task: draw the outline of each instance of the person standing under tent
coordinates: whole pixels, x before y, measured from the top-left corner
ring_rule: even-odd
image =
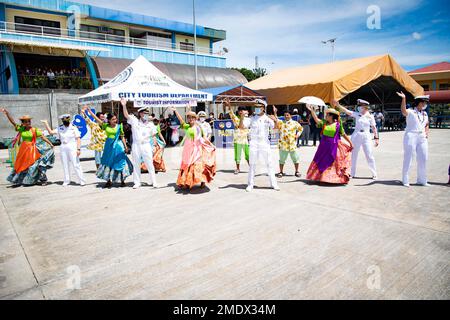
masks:
[[[64,173],[63,187],[67,187],[71,181],[71,174],[70,165],[72,165],[81,187],[86,185],[80,162],[81,146],[81,135],[77,127],[71,123],[71,114],[64,114],[59,117],[63,123],[54,131],[49,125],[47,120],[42,121],[46,127],[47,131],[52,135],[56,134],[61,142],[60,151],[60,155]]]
[[[186,115],[187,119],[187,123],[184,120],[175,108],[172,108],[173,112],[175,113],[181,124],[181,128],[185,131],[185,137],[183,141],[184,145],[183,147],[182,158],[180,169],[176,184],[178,188],[191,190],[193,186],[200,183],[200,187],[204,188],[206,183],[211,182],[216,172],[216,162],[215,147],[209,140],[205,139],[205,134],[197,122],[197,117],[196,113],[192,111],[188,111]]]
[[[250,168],[248,176],[248,185],[246,189],[247,192],[251,192],[254,187],[254,179],[256,171],[256,166],[259,159],[263,160],[266,166],[271,188],[279,192],[280,189],[275,177],[275,172],[272,161],[270,139],[270,130],[274,129],[275,125],[274,121],[267,116],[266,113],[267,104],[264,100],[257,99],[256,101],[257,107],[254,114],[251,118],[244,118],[243,114],[241,114],[239,128],[242,129],[249,129],[249,135],[250,139],[249,148],[249,158]]]
[[[300,178],[301,174],[299,172],[299,156],[297,148],[297,138],[302,134],[303,129],[299,122],[293,120],[291,115],[289,111],[284,112],[284,121],[279,120],[276,116],[277,112],[277,108],[273,105],[274,115],[269,117],[276,122],[276,127],[280,132],[280,136],[278,144],[279,150],[279,163],[280,171],[277,175],[278,178],[281,178],[285,175],[283,171],[286,161],[289,155],[295,166],[295,176]]]
[[[302,116],[299,124],[302,126],[303,130],[301,135],[300,136],[301,146],[308,146],[309,144],[310,137],[311,131],[311,116],[305,111]],[[300,146],[300,144],[297,145]]]
[[[377,148],[379,144],[379,138],[375,120],[373,115],[370,114],[369,109],[369,102],[358,98],[357,103],[357,107],[358,111],[351,111],[340,105],[338,101],[334,100],[333,105],[336,109],[341,111],[355,119],[355,128],[351,138],[354,147],[352,153],[352,158],[351,177],[356,177],[356,172],[358,155],[362,146],[373,180],[377,180],[377,173],[375,159],[373,155],[373,143]],[[370,131],[372,129],[374,136],[373,140]]]
[[[379,132],[381,132],[383,127],[384,117],[383,113],[382,113],[379,109],[377,113],[376,111],[375,118],[377,130]]]
[[[427,107],[427,103],[429,100],[429,95],[415,97],[414,109],[406,109],[406,95],[402,92],[396,92],[402,98],[401,109],[402,114],[406,117],[406,128],[403,141],[404,151],[404,155],[402,175],[402,182],[404,186],[409,187],[409,171],[414,153],[416,154],[417,168],[417,184],[424,186],[429,186],[427,179],[428,146],[429,128],[429,120],[427,112],[425,110]]]
[[[121,187],[125,187],[125,179],[133,173],[133,166],[126,154],[128,151],[124,135],[123,126],[118,124],[118,119],[115,113],[108,113],[107,118],[108,123],[104,123],[101,119],[94,115],[96,121],[106,133],[107,138],[105,142],[104,148],[101,160],[101,164],[97,171],[96,176],[100,179],[107,181],[104,187],[107,188],[111,188],[113,183],[120,179],[121,183]]]
[[[20,147],[13,165],[13,170],[7,178],[8,181],[15,185],[34,185],[39,183],[42,185],[47,185],[47,178],[46,174],[47,170],[52,168],[54,163],[54,157],[53,144],[43,134],[41,130],[31,125],[32,118],[27,115],[20,117],[21,124],[18,125],[6,109],[0,107],[0,112],[4,113],[9,121],[18,133],[12,144],[19,144]]]
[[[200,111],[198,114],[198,124],[202,129],[206,140],[211,141],[212,134],[212,130],[211,125],[207,122],[206,121],[207,115],[205,111]]]
[[[100,112],[93,114],[92,110],[85,105],[82,109],[81,113],[90,128],[91,137],[89,145],[87,147],[88,150],[93,150],[95,155],[95,163],[98,170],[101,163],[101,159],[104,145],[107,137],[104,130],[102,130],[100,126],[95,122],[90,119],[86,112],[89,112],[93,116],[95,116],[104,122],[106,117],[104,113]]]
[[[147,108],[145,107],[138,110],[138,117],[128,113],[127,106],[126,107],[127,101],[122,97],[121,101],[124,117],[127,119],[127,123],[131,126],[132,138],[132,143],[131,150],[134,170],[133,175],[134,189],[137,189],[141,187],[141,163],[144,162],[150,177],[150,181],[149,185],[157,189],[156,176],[153,161],[153,150],[152,146],[157,144],[155,140],[157,132],[156,126],[149,119],[149,113]]]
[[[226,111],[228,109],[230,117],[233,122],[235,128],[234,131],[233,141],[234,145],[234,158],[236,165],[236,169],[234,174],[240,174],[240,164],[242,157],[243,153],[245,159],[249,164],[249,144],[248,139],[249,129],[239,129],[240,120],[240,116],[246,118],[247,111],[243,108],[238,108],[238,112],[239,118],[233,111],[229,99],[224,101]]]
[[[313,112],[312,107],[307,104],[307,108],[310,110],[317,127],[322,129],[322,137],[319,145],[312,162],[309,167],[307,174],[307,179],[309,180],[334,184],[348,184],[350,178],[349,169],[351,164],[350,153],[353,146],[351,140],[345,133],[340,117],[340,113],[336,110],[331,108],[326,110],[325,116],[325,120],[320,120],[315,112]],[[349,145],[342,143],[341,138],[345,139]]]

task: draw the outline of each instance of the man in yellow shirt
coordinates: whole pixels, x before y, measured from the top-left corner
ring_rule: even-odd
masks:
[[[249,143],[248,139],[249,129],[239,129],[240,119],[241,115],[244,115],[248,112],[243,108],[239,108],[238,116],[234,113],[231,107],[229,100],[224,100],[225,108],[229,110],[230,117],[233,122],[235,128],[234,131],[234,154],[236,166],[235,174],[240,174],[240,164],[242,156],[242,152],[244,152],[245,160],[249,163]]]
[[[273,120],[275,121],[277,129],[280,131],[280,136],[278,145],[279,149],[279,158],[280,173],[277,174],[278,179],[284,176],[284,166],[289,155],[294,163],[295,169],[295,176],[300,178],[299,167],[299,156],[297,150],[297,141],[303,130],[302,126],[297,121],[293,120],[291,115],[289,111],[284,112],[284,121],[279,120],[276,116],[277,112],[277,108],[273,106],[274,113]]]

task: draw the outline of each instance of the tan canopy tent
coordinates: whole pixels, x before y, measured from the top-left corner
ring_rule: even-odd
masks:
[[[398,99],[395,95],[395,90],[405,90],[409,97],[423,94],[425,90],[389,55],[383,55],[342,61],[338,61],[331,63],[291,68],[277,71],[246,84],[250,89],[255,90],[267,97],[268,103],[276,105],[285,105],[298,104],[298,100],[305,96],[316,96],[329,103],[334,99],[340,100],[354,93],[359,94],[346,103],[353,103],[358,97],[374,103],[383,104],[389,100]]]

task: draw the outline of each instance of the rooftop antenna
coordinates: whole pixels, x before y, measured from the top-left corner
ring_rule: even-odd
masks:
[[[331,44],[332,52],[332,62],[336,61],[335,60],[335,45],[337,38],[333,38],[328,40],[322,41],[321,41],[322,43],[326,45],[326,44],[330,43]]]

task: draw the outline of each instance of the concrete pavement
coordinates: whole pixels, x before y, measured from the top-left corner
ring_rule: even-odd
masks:
[[[194,190],[191,194],[176,192],[174,188],[181,154],[181,148],[166,149],[167,173],[157,175],[159,190],[146,187],[133,191],[131,177],[127,179],[128,187],[105,190],[97,185],[93,160],[82,162],[88,184],[85,188],[74,186],[62,188],[62,167],[58,156],[55,168],[47,173],[53,185],[13,188],[4,181],[9,171],[1,161],[0,174],[0,298],[5,299],[346,299],[450,299],[450,202],[447,171],[450,163],[450,130],[432,130],[430,141],[429,188],[417,186],[406,188],[400,185],[402,158],[402,132],[381,133],[381,145],[375,152],[380,180],[372,182],[363,154],[360,154],[358,178],[352,180],[348,186],[320,186],[295,177],[292,165],[288,161],[285,171],[291,175],[280,180],[281,192],[268,189],[268,178],[262,174],[255,179],[258,187],[250,194],[244,191],[247,179],[246,174],[234,175],[233,150],[218,150],[218,171],[215,181],[204,190]],[[300,148],[303,177],[316,149],[312,147]],[[415,164],[411,172],[411,182],[415,182]]]

